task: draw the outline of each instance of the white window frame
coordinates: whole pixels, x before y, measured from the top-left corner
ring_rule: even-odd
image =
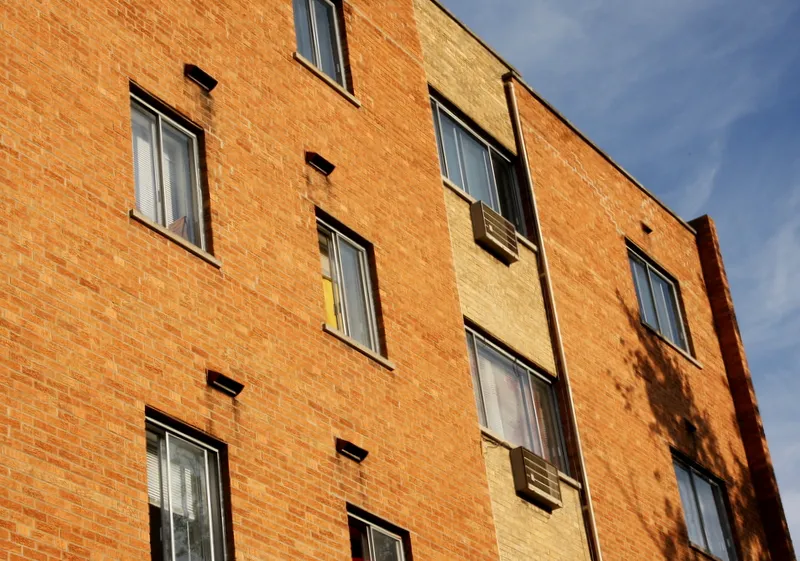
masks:
[[[448,176],[450,167],[443,144],[443,129],[441,121],[441,112],[443,112],[451,119],[462,128],[480,144],[486,147],[489,161],[488,166],[490,170],[491,199],[489,206],[498,213],[501,213],[499,192],[492,157],[498,156],[513,168],[513,161],[507,157],[495,148],[461,119],[448,109],[434,96],[430,96],[432,106],[436,108],[435,115],[437,130],[437,143],[441,158],[445,165],[445,169],[440,169],[442,177],[468,194],[473,196],[469,191],[469,187],[466,183],[466,176],[461,161],[457,162],[464,186],[456,185]],[[462,152],[460,140],[456,137],[456,142],[459,152]],[[513,178],[516,187],[518,190],[517,179]]]
[[[339,67],[340,80],[334,75],[329,77],[346,89],[348,83],[345,69],[343,45],[339,21],[340,17],[339,8],[336,3],[330,0],[319,0],[330,6],[334,15],[333,21],[336,47],[338,52],[336,57]],[[325,73],[320,62],[321,60],[320,44],[315,13],[316,8],[313,0],[299,0],[306,3],[310,21],[309,23],[311,35],[311,40],[314,59],[310,62],[322,72]]]
[[[720,522],[721,528],[726,544],[730,561],[737,561],[737,556],[733,538],[729,515],[725,498],[726,494],[723,486],[714,478],[703,473],[688,463],[678,458],[673,455],[673,464],[681,468],[688,473],[691,486],[692,495],[698,515],[698,520],[702,534],[707,544],[698,544],[691,540],[691,533],[689,539],[691,544],[716,559],[718,557],[708,550],[709,537],[706,528],[706,523],[703,517],[695,482],[695,478],[700,478],[710,485],[714,494],[715,505]],[[681,506],[685,516],[685,507],[681,497]]]
[[[146,414],[146,426],[148,430],[151,425],[163,431],[167,453],[166,474],[161,474],[163,487],[163,476],[166,475],[168,483],[172,481],[169,458],[170,439],[178,438],[200,447],[204,452],[206,475],[207,506],[210,520],[209,534],[211,542],[211,548],[212,561],[224,561],[228,559],[228,549],[225,535],[226,531],[225,504],[222,482],[222,468],[219,449],[205,442],[186,434],[172,425],[158,420]],[[213,454],[216,467],[216,482],[215,489],[219,510],[218,514],[220,537],[215,536],[213,520],[211,495],[212,489],[209,473],[209,453]],[[223,553],[223,559],[219,560],[215,559],[215,542],[219,539]],[[167,501],[169,501],[170,528],[173,528],[173,512],[171,504],[171,493],[168,493]],[[171,531],[170,540],[170,549],[174,559],[175,551],[174,535]],[[163,495],[161,501],[165,500]]]
[[[477,395],[481,396],[478,406],[481,425],[484,429],[491,431],[486,425],[485,399],[481,382],[478,348],[478,340],[490,348],[527,372],[529,376],[535,377],[546,383],[550,387],[553,399],[553,406],[557,414],[555,430],[557,442],[561,456],[557,461],[545,458],[563,472],[567,472],[567,457],[559,403],[553,387],[554,381],[526,364],[523,360],[503,349],[481,333],[468,326],[464,330],[472,336],[473,351],[476,361],[475,367],[479,372],[471,373],[473,377],[473,383],[477,383]],[[541,432],[539,418],[536,411],[532,384],[528,384],[531,403],[534,408],[532,412],[531,429],[535,431],[544,452],[544,446],[541,440]],[[522,443],[510,443],[518,446]]]
[[[130,96],[132,101],[156,118],[156,145],[158,154],[157,161],[153,163],[157,169],[157,194],[156,223],[166,228],[170,227],[165,221],[166,206],[163,169],[164,151],[162,139],[162,123],[166,123],[175,128],[180,132],[190,138],[192,146],[192,165],[190,166],[193,202],[197,215],[197,235],[199,239],[199,248],[206,250],[204,204],[200,166],[199,141],[198,135],[174,119],[170,117],[137,94],[132,92]]]
[[[350,321],[347,315],[348,306],[345,291],[342,286],[344,278],[339,250],[339,239],[343,240],[354,247],[358,251],[359,261],[362,277],[363,295],[367,304],[367,312],[368,330],[370,341],[369,348],[376,353],[380,353],[380,342],[377,324],[375,296],[371,280],[371,264],[367,250],[364,246],[351,238],[341,233],[341,231],[321,218],[317,218],[317,227],[325,230],[330,236],[330,262],[335,294],[335,311],[341,325],[339,330],[352,339]]]
[[[629,258],[635,259],[646,268],[648,279],[648,287],[640,287],[635,273],[631,267],[631,272],[640,310],[641,322],[650,327],[686,353],[690,353],[689,342],[677,284],[666,274],[660,271],[652,262],[640,252],[628,245]],[[666,333],[663,326],[667,325],[668,319],[661,318],[653,286],[652,275],[656,275],[668,285],[674,303],[678,327],[682,341],[672,341],[671,334]],[[641,292],[644,288],[648,290],[655,309],[657,326],[651,325],[642,314],[642,305]]]
[[[364,524],[367,528],[368,545],[369,551],[367,552],[370,557],[370,561],[372,561],[373,553],[375,550],[373,539],[373,532],[377,531],[392,538],[397,540],[398,544],[398,549],[400,556],[398,561],[405,561],[405,546],[403,537],[388,530],[384,527],[378,524],[372,522],[362,517],[348,511],[347,516]]]

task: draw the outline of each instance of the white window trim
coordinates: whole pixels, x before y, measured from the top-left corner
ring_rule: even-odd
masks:
[[[648,289],[655,308],[657,326],[652,326],[647,323],[642,315],[640,309],[640,317],[642,322],[649,327],[657,331],[660,335],[686,354],[690,356],[690,348],[684,319],[681,308],[681,302],[677,283],[669,278],[668,274],[663,273],[653,264],[651,260],[629,245],[628,248],[629,255],[638,260],[646,269],[648,276]],[[667,283],[671,290],[671,294],[674,301],[679,330],[684,344],[682,346],[679,341],[672,341],[665,332],[663,326],[667,324],[661,319],[653,287],[652,274],[656,274],[661,279]],[[638,287],[638,282],[635,275],[632,270],[633,283],[640,303],[641,301],[640,291],[642,287]]]
[[[335,311],[341,320],[341,331],[349,338],[354,340],[351,333],[350,323],[347,317],[347,299],[342,286],[344,277],[339,253],[338,238],[342,239],[356,248],[359,254],[359,263],[361,267],[363,288],[362,293],[367,304],[367,317],[370,342],[368,349],[375,353],[380,355],[380,341],[378,333],[375,305],[375,297],[370,276],[371,266],[367,250],[364,246],[345,235],[338,229],[332,226],[321,218],[317,218],[317,224],[326,230],[331,236],[330,258],[332,273],[335,269],[334,285],[340,304],[339,309]]]
[[[205,230],[204,201],[201,184],[201,178],[199,152],[199,140],[198,135],[164,113],[133,92],[129,95],[133,101],[155,116],[157,124],[157,144],[158,160],[157,164],[158,172],[158,196],[157,219],[155,223],[165,228],[169,227],[164,222],[162,215],[165,211],[163,163],[164,154],[162,138],[162,122],[165,122],[190,138],[192,143],[193,161],[191,166],[193,198],[198,218],[198,233],[200,243],[198,247],[205,251],[206,249]]]

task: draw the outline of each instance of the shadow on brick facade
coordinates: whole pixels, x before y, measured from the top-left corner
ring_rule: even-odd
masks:
[[[713,414],[699,407],[688,377],[726,376],[724,372],[712,372],[707,369],[697,369],[642,324],[638,308],[631,309],[618,291],[617,298],[636,337],[636,341],[622,341],[625,357],[640,385],[623,385],[617,381],[616,389],[621,394],[628,412],[634,408],[634,394],[644,391],[654,420],[648,425],[651,433],[687,459],[706,469],[725,483],[730,512],[740,517],[737,522],[731,521],[739,561],[763,559],[766,552],[762,550],[763,538],[759,530],[743,532],[740,528],[754,528],[760,524],[747,524],[754,514],[755,500],[750,487],[747,465],[737,458],[738,453],[726,454],[736,459],[729,461],[724,460],[722,446],[710,420]],[[669,520],[656,520],[661,514],[643,509],[646,502],[636,496],[635,469],[630,469],[626,475],[619,473],[617,487],[624,490],[627,506],[641,510],[637,514],[653,540],[662,550],[665,559],[676,560],[704,558],[688,549],[689,539],[681,505],[676,492],[674,501],[666,497],[663,510]],[[664,473],[659,469],[653,472],[654,486],[666,489],[665,478],[675,478],[674,472]],[[730,421],[738,429],[737,419],[733,415]],[[742,517],[740,513],[751,513]]]

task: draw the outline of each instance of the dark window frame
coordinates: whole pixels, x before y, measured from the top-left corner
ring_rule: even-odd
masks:
[[[716,509],[716,513],[719,519],[723,536],[726,541],[726,547],[729,561],[736,561],[740,558],[738,548],[738,540],[731,522],[732,518],[728,491],[726,483],[709,471],[676,450],[672,450],[672,458],[677,484],[678,480],[677,467],[689,474],[695,508],[700,515],[698,520],[705,544],[700,544],[693,541],[686,517],[686,506],[683,501],[683,497],[679,494],[684,523],[687,530],[687,538],[690,546],[715,559],[722,559],[710,551],[708,543],[709,539],[706,527],[707,521],[703,519],[695,479],[702,479],[711,487]]]
[[[433,119],[441,174],[446,181],[474,199],[479,200],[469,189],[467,185],[460,185],[452,179],[449,167],[452,163],[448,162],[443,136],[442,113],[472,139],[486,149],[488,156],[488,169],[491,173],[490,180],[490,201],[483,201],[490,207],[512,223],[521,236],[531,240],[533,229],[532,200],[524,187],[525,181],[520,175],[519,158],[500,145],[488,134],[436,91],[431,88],[429,96]],[[506,177],[511,184],[502,189],[498,178],[501,170],[498,166],[498,162],[505,166]],[[459,158],[459,173],[463,183],[464,174],[461,158]],[[458,140],[459,152],[463,157],[463,148]]]
[[[333,248],[333,253],[328,255],[335,273],[333,279],[334,293],[338,325],[331,325],[326,321],[328,327],[356,341],[374,353],[385,356],[385,336],[383,328],[383,314],[380,300],[375,253],[374,248],[370,242],[317,207],[316,212],[316,223],[318,235],[323,231],[332,236],[336,244],[344,242],[359,252],[363,286],[362,294],[365,298],[367,311],[367,328],[370,340],[367,344],[353,337],[346,300],[341,259],[338,246]]]
[[[145,428],[147,433],[154,430],[172,434],[174,438],[178,438],[211,451],[216,454],[217,462],[217,480],[218,495],[211,505],[216,504],[220,511],[218,516],[222,533],[221,545],[223,554],[222,559],[216,561],[230,561],[235,559],[235,550],[231,504],[231,491],[228,446],[226,443],[207,434],[162,412],[148,406],[145,409]],[[155,561],[163,561],[163,552],[160,543],[155,547],[154,539],[161,534],[161,526],[155,532],[153,526],[153,517],[151,512],[150,528],[151,550],[151,558]],[[149,510],[153,508],[148,499]]]
[[[129,84],[129,98],[131,137],[133,133],[133,106],[138,105],[141,110],[157,117],[159,123],[164,122],[191,138],[193,147],[191,172],[194,176],[192,182],[192,193],[195,210],[198,214],[197,235],[200,239],[194,242],[181,236],[186,242],[208,253],[213,255],[213,243],[211,223],[210,202],[206,155],[206,141],[204,128],[176,110],[165,102],[132,81]],[[161,168],[164,156],[159,132],[158,148],[159,156],[158,167]],[[162,227],[170,229],[165,222],[148,216],[147,218]],[[162,193],[161,200],[163,197],[163,179],[159,170],[159,189]],[[136,164],[133,151],[131,153],[135,173]],[[137,199],[135,206],[140,212],[139,205]],[[163,199],[157,203],[164,206]],[[134,191],[137,188],[134,176]]]
[[[335,63],[338,67],[338,76],[329,74],[323,67],[321,60],[321,52],[319,32],[317,28],[317,20],[314,16],[316,8],[314,4],[315,0],[293,0],[292,9],[296,40],[297,53],[322,73],[345,90],[352,93],[352,80],[350,75],[349,54],[344,14],[344,3],[340,0],[317,0],[328,5],[333,12],[334,40],[336,50]],[[301,51],[298,15],[297,3],[304,3],[309,19],[306,23],[312,50],[310,58]]]
[[[639,315],[641,323],[680,350],[694,358],[694,351],[679,283],[675,278],[637,246],[628,240],[626,244],[630,272],[639,309]],[[653,275],[655,275],[669,287],[680,336],[681,340],[675,341],[663,325],[653,286]],[[641,295],[641,287],[633,264],[635,260],[646,269],[648,276],[648,289],[655,313],[657,325],[653,325],[646,317],[645,304]]]
[[[413,561],[410,533],[406,530],[379,517],[374,515],[363,509],[347,502],[346,508],[347,512],[348,528],[350,532],[351,552],[353,548],[352,540],[353,536],[353,521],[357,522],[356,526],[365,525],[398,540],[402,556],[399,561]],[[362,559],[370,559],[368,556]]]

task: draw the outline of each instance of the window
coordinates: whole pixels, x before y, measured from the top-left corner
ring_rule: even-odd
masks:
[[[222,561],[226,560],[225,531],[223,527],[223,511],[220,475],[220,447],[196,439],[169,427],[164,423],[148,417],[146,426],[147,446],[147,471],[150,523],[151,559],[155,561]]]
[[[324,298],[326,323],[375,352],[379,352],[379,342],[375,307],[370,279],[369,261],[366,248],[322,221],[318,219],[318,232],[322,271],[322,282]]]
[[[294,15],[298,49],[299,53],[323,72],[342,86],[346,87],[343,56],[342,41],[339,29],[339,19],[336,5],[330,0],[294,0]]]
[[[404,541],[401,536],[365,519],[367,518],[358,516],[349,513],[348,520],[351,548],[351,561],[410,561],[406,556]]]
[[[198,152],[198,131],[193,132],[189,123],[180,124],[137,96],[133,94],[131,102],[133,151],[136,201],[137,209],[152,221],[166,228],[197,246],[205,249],[204,228]]]
[[[512,444],[523,446],[552,463],[563,471],[567,469],[563,447],[557,402],[554,390],[549,380],[488,341],[476,332],[467,329],[467,342],[477,405],[481,424]]]
[[[476,199],[482,201],[515,225],[516,229],[524,236],[527,232],[521,194],[517,181],[514,166],[511,161],[488,143],[474,133],[436,100],[431,99],[432,107],[439,152],[442,174],[454,184]]]
[[[722,489],[717,483],[697,470],[674,458],[674,464],[684,516],[691,544],[724,561],[735,561],[736,556],[726,510]]]
[[[642,320],[647,325],[655,330],[677,346],[688,352],[688,345],[683,323],[679,308],[678,292],[675,283],[648,261],[636,252],[629,249],[629,258],[631,267]]]

